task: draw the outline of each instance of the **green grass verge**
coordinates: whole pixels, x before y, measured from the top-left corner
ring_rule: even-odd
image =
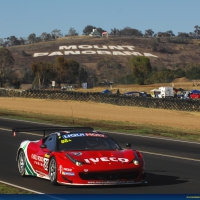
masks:
[[[34,193],[24,190],[10,186],[2,183],[0,183],[0,194],[34,194]]]
[[[92,127],[97,130],[111,131],[116,132],[120,132],[132,134],[138,134],[151,136],[164,137],[189,140],[200,141],[200,130],[189,130],[181,129],[170,127],[162,126],[158,126],[150,124],[141,124],[126,122],[115,121],[101,120],[96,120],[79,118],[65,117],[57,115],[48,115],[30,112],[18,111],[9,110],[0,108],[0,116],[6,118],[22,120],[36,122],[51,124],[66,126],[88,126]],[[25,191],[12,187],[0,183],[0,194],[32,194],[29,192]]]

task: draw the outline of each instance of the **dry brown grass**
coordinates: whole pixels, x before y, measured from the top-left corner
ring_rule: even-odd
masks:
[[[106,104],[90,102],[69,101],[57,100],[31,99],[13,98],[0,98],[0,109],[7,109],[17,111],[25,111],[31,113],[38,113],[56,116],[70,117],[86,119],[97,120],[118,121],[130,123],[134,124],[138,124],[153,125],[161,127],[170,127],[178,129],[184,129],[189,131],[193,130],[194,131],[200,132],[200,117],[199,113],[187,112],[170,110],[158,109],[136,107],[122,106],[118,106]]]

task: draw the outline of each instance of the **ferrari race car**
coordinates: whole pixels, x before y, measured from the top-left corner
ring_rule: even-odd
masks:
[[[42,139],[35,141],[26,140],[21,143],[17,153],[16,159],[18,164],[18,169],[21,176],[25,176],[27,175],[34,176],[50,180],[53,185],[59,184],[70,185],[109,185],[132,184],[142,184],[147,183],[145,177],[145,163],[142,155],[139,151],[131,149],[131,145],[127,143],[124,149],[117,144],[108,134],[96,131],[89,127],[57,127],[49,128],[14,128],[13,131],[14,136],[18,132],[44,131],[44,136]],[[46,135],[47,131],[51,131],[47,137]]]

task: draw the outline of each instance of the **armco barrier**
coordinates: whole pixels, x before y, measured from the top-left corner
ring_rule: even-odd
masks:
[[[106,95],[108,94],[102,94],[98,92],[86,92],[88,93],[72,91],[50,90],[21,90],[7,89],[1,88],[0,91],[0,97],[9,97],[26,98],[49,99],[69,100],[80,101],[86,101],[84,102],[91,101],[101,103],[111,104],[121,106],[133,106],[151,108],[157,108],[174,110],[185,111],[194,111],[199,112],[200,110],[200,100],[185,100],[173,98],[158,99],[147,97],[137,97],[125,96],[114,94]]]

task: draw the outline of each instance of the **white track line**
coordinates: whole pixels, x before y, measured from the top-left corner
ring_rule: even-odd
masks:
[[[20,132],[20,134],[23,133],[24,134],[38,136],[42,136],[39,134],[28,132]],[[0,130],[7,131],[11,131],[13,130],[9,129],[0,128]]]
[[[145,153],[148,154],[159,156],[167,157],[179,159],[193,161],[200,162],[200,159],[196,159],[184,157],[170,155],[166,154],[162,154],[151,152],[150,152],[139,150],[141,152],[145,154]]]
[[[58,197],[43,193],[33,190],[23,187],[21,187],[17,185],[13,184],[3,181],[0,180],[0,183],[10,186],[23,190],[37,194],[40,194],[53,199],[64,200],[63,198],[58,198]],[[50,182],[49,183],[50,185]]]
[[[131,134],[123,133],[112,132],[104,131],[106,134],[106,132],[111,133],[122,135],[125,135],[135,137],[139,137],[152,139],[163,140],[175,142],[185,143],[192,144],[196,144],[200,145],[200,142],[187,141],[183,140],[173,139],[169,138],[165,138],[157,136],[156,137],[154,136],[147,136],[135,134]]]
[[[161,154],[153,152],[149,152],[141,150],[138,150],[143,153],[155,155],[159,156],[168,157],[180,159],[194,161],[200,162],[200,160],[198,159],[189,158],[185,157],[176,156],[167,154]],[[41,135],[29,132],[19,132],[24,134],[31,135],[39,136]],[[9,131],[11,130],[8,129],[1,129],[0,127],[0,130]],[[132,135],[129,134],[125,134],[130,136]]]
[[[156,137],[154,136],[147,136],[135,134],[120,133],[116,132],[106,131],[100,131],[103,132],[108,133],[112,133],[120,135],[126,135],[134,137],[139,137],[152,139],[163,140],[175,142],[178,142],[192,144],[196,144],[200,145],[200,142],[187,141],[183,140],[174,139],[161,137],[157,136]],[[36,124],[41,124],[45,125],[58,126],[58,125],[47,124],[45,123],[36,122],[28,121],[13,119],[0,117],[0,119],[12,120],[15,121],[26,122]],[[98,131],[97,129],[96,131]]]
[[[43,194],[45,193],[41,193],[34,190],[31,190],[27,188],[21,187],[17,185],[16,185],[6,182],[0,180],[0,183],[8,185],[16,188],[28,191],[34,193],[39,194]]]

